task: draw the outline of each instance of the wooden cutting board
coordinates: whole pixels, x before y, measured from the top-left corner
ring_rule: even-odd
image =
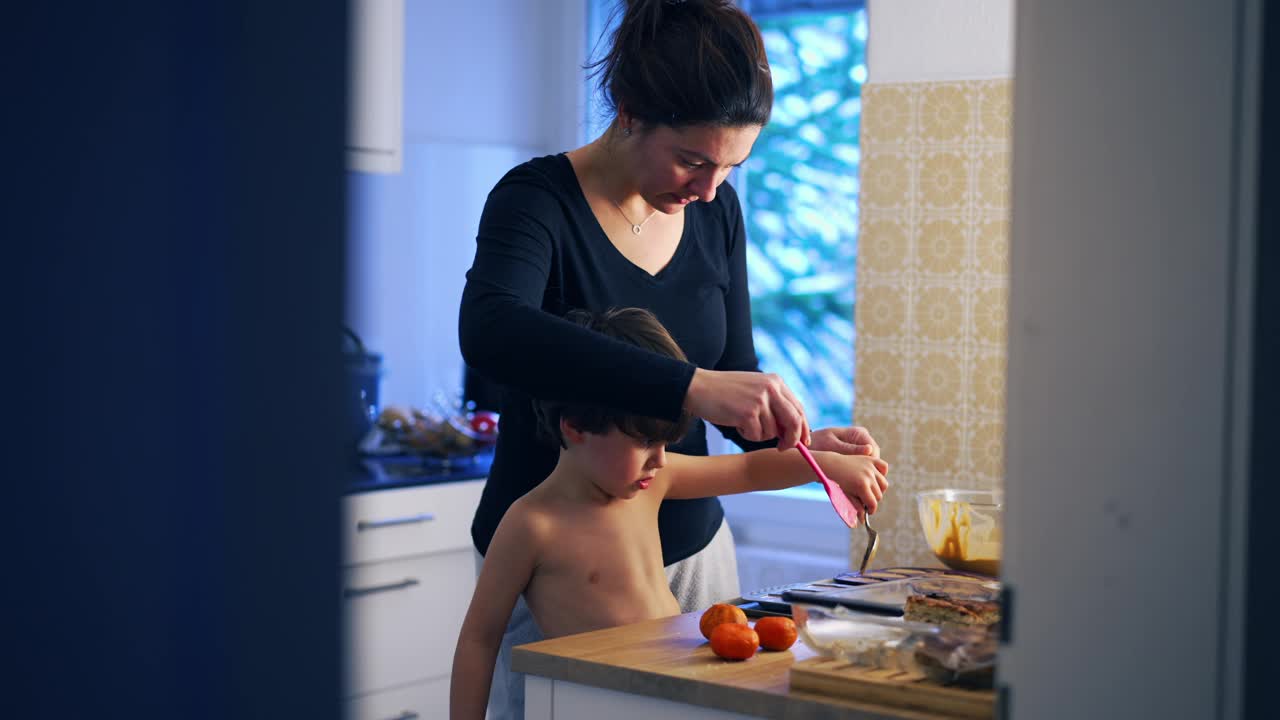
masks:
[[[753,658],[738,663],[717,658],[699,629],[700,612],[692,613],[520,645],[512,650],[512,670],[544,678],[723,710],[758,717],[797,720],[827,720],[835,717],[862,720],[945,720],[956,715],[882,705],[871,700],[794,690],[788,673],[795,664],[820,656],[800,642],[781,652],[759,651]]]
[[[959,688],[940,685],[917,674],[866,667],[821,657],[814,657],[796,662],[790,669],[790,688],[794,691],[802,691],[896,708],[925,711],[960,718],[988,719],[994,717],[995,693],[991,690]]]

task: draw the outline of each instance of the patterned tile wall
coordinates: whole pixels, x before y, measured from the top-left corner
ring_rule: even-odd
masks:
[[[891,489],[874,520],[882,541],[875,565],[939,565],[924,541],[915,506],[915,491],[947,487],[992,489],[1002,487],[1005,390],[1011,112],[1011,79],[994,80],[866,85],[863,90],[860,222],[856,315],[855,421],[871,429],[890,464]],[[864,534],[852,534],[851,558],[855,565],[863,552]]]

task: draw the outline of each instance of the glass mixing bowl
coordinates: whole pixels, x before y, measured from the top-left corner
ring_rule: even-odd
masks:
[[[919,518],[927,543],[940,562],[954,570],[993,576],[999,576],[1003,531],[1002,523],[1003,497],[1002,491],[950,489],[940,489],[916,493]]]

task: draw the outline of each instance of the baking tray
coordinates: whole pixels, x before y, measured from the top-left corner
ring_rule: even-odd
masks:
[[[766,587],[744,593],[734,604],[739,606],[750,616],[791,615],[791,605],[784,597],[786,592],[803,591],[807,598],[818,597],[831,593],[836,593],[851,588],[915,577],[959,577],[991,580],[986,577],[941,568],[919,567],[893,567],[867,571],[861,574],[855,571],[840,574],[832,578],[809,582],[800,582]]]
[[[908,595],[940,593],[979,601],[998,602],[1000,594],[1000,585],[996,581],[966,577],[954,577],[939,573],[878,582],[859,586],[847,586],[834,589],[823,588],[816,590],[804,587],[790,588],[783,591],[781,601],[789,603],[797,602],[828,607],[840,606],[858,612],[882,616],[899,617],[903,615]]]

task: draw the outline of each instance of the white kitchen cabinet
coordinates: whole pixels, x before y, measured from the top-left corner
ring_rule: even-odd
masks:
[[[755,716],[614,690],[604,689],[584,684],[551,679],[529,674],[526,681],[526,720],[582,720],[607,717],[611,720],[652,720],[656,718],[678,718],[682,720],[755,720]],[[841,709],[833,709],[833,718]]]
[[[479,479],[349,495],[342,502],[344,565],[340,570],[343,611],[345,716],[353,720],[382,720],[442,717],[447,711],[450,673],[454,648],[475,584],[474,552],[469,529],[485,481]]]
[[[344,565],[359,565],[414,555],[472,549],[470,527],[483,485],[483,479],[355,494],[347,497],[342,509]]]
[[[351,4],[349,63],[349,119],[347,148],[348,166],[351,170],[380,173],[398,173],[402,168],[403,137],[405,5],[403,0],[354,0]]]
[[[449,677],[421,682],[405,687],[351,699],[346,704],[344,715],[349,720],[434,720],[448,717]]]
[[[348,691],[357,694],[389,688],[429,677],[447,676],[450,671],[453,651],[475,580],[474,554],[468,550],[435,554],[348,568],[343,572],[343,603],[348,622]]]

